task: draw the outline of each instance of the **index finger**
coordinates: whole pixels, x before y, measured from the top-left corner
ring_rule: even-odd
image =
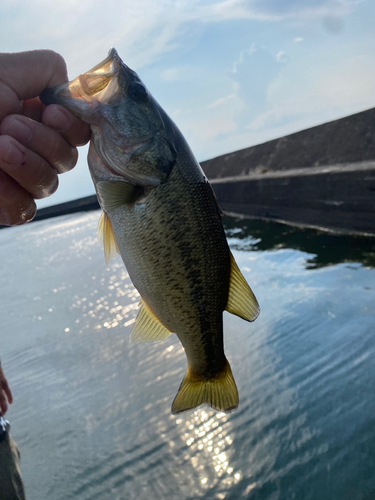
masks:
[[[65,61],[61,55],[51,50],[34,50],[16,53],[0,53],[1,82],[10,88],[15,93],[19,100],[26,100],[38,96],[47,87],[52,87],[68,81],[67,69]]]
[[[51,50],[35,50],[26,52],[14,53],[0,53],[0,122],[6,115],[17,113],[22,113],[22,101],[37,97],[46,88],[55,86],[68,81],[66,64],[62,56]]]

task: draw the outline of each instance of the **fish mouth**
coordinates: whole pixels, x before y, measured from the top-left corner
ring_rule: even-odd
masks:
[[[41,101],[46,105],[53,104],[61,104],[78,117],[90,124],[95,124],[95,108],[104,102],[119,95],[118,80],[116,76],[119,72],[121,67],[125,66],[115,48],[111,48],[106,58],[101,62],[85,73],[80,75],[71,81],[52,88],[45,89],[40,96]],[[126,67],[130,72],[130,68]]]

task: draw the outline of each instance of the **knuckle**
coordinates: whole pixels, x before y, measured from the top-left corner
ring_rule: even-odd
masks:
[[[45,148],[45,150],[43,155],[45,159],[51,163],[56,162],[57,162],[60,155],[60,144],[61,138],[62,137],[57,134],[50,134],[48,145],[48,147],[46,143]]]
[[[62,173],[66,172],[70,170],[76,165],[78,157],[78,152],[76,148],[69,145],[61,135],[56,132],[50,135],[50,139],[43,152],[43,157],[58,173]]]
[[[0,134],[2,135],[6,134],[7,131],[14,121],[18,115],[14,114],[12,114],[7,116],[1,121],[0,126]]]
[[[60,162],[59,167],[58,169],[59,173],[64,173],[69,171],[73,169],[77,163],[78,159],[78,152],[76,148],[71,148],[69,154],[66,155],[64,159]]]
[[[63,154],[58,155],[58,158],[55,154],[55,158],[50,161],[55,169],[59,174],[67,172],[73,169],[77,162],[78,158],[78,152],[76,148],[69,148],[69,150],[65,150]]]
[[[50,196],[57,190],[59,182],[57,174],[54,169],[50,166],[45,164],[43,160],[41,160],[33,190],[32,195],[35,199],[40,199],[45,198]]]

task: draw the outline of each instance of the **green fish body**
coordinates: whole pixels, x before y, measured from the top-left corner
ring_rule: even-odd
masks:
[[[120,253],[131,279],[141,296],[140,309],[131,334],[131,341],[142,342],[158,341],[175,332],[184,347],[188,364],[187,371],[172,406],[172,412],[177,413],[205,404],[221,411],[232,411],[238,407],[238,392],[223,348],[223,311],[227,310],[249,321],[255,320],[260,310],[256,299],[237,266],[227,244],[221,220],[221,213],[212,189],[183,136],[176,126],[152,97],[137,75],[122,62],[113,48],[106,59],[94,68],[71,82],[45,91],[41,97],[44,102],[61,104],[92,126],[92,136],[88,158],[89,167],[103,213],[99,226],[99,234],[102,240],[107,263],[116,252]]]

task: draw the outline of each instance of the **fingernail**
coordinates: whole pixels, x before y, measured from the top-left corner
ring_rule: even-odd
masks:
[[[3,133],[11,136],[21,143],[25,145],[29,143],[33,135],[32,131],[29,126],[28,126],[19,119],[14,119],[10,121],[10,122]]]
[[[50,119],[50,123],[53,127],[56,130],[60,132],[64,132],[68,130],[70,127],[72,122],[72,118],[64,109],[58,108],[51,113]]]
[[[7,151],[3,157],[3,160],[9,164],[22,164],[25,160],[25,153],[12,143],[10,143]]]
[[[22,224],[26,222],[30,222],[35,217],[37,209],[36,205],[34,203],[21,213],[20,218],[20,224]]]

